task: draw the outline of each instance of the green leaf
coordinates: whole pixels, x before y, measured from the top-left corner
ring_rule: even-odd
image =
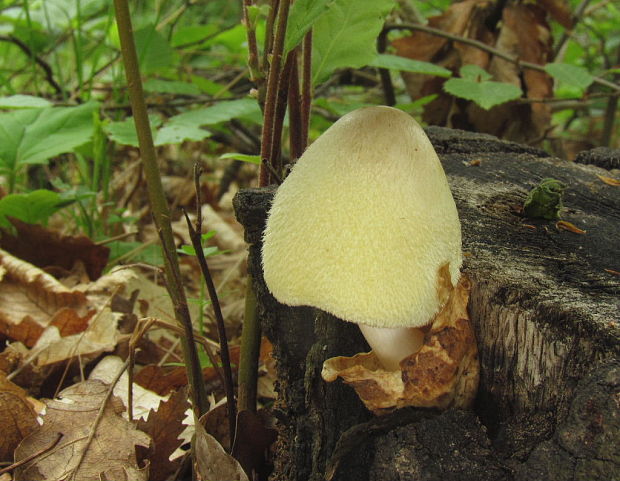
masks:
[[[502,82],[488,81],[492,76],[479,67],[474,65],[466,65],[461,68],[459,72],[462,78],[452,78],[446,81],[443,86],[444,91],[458,97],[473,101],[485,110],[487,110],[494,106],[519,98],[522,94],[521,89],[514,85]]]
[[[16,218],[24,222],[32,224],[45,223],[51,215],[67,205],[67,202],[62,199],[58,193],[51,191],[41,189],[25,194],[10,194],[0,199],[0,226],[11,229],[12,225],[7,218],[7,216]]]
[[[173,35],[171,41],[171,46],[176,47],[201,42],[217,32],[217,26],[213,24],[206,25],[194,25],[182,27],[176,30]]]
[[[238,153],[227,153],[220,156],[219,159],[229,159],[238,160],[259,165],[261,164],[261,160],[259,155],[249,155]]]
[[[476,81],[484,81],[492,79],[492,75],[477,65],[470,64],[464,66],[460,68],[459,73],[462,78],[467,80]]]
[[[135,262],[141,262],[152,265],[163,265],[163,257],[161,249],[158,244],[145,244],[140,242],[114,241],[107,244],[110,249],[109,263],[115,261],[122,256],[126,261]]]
[[[157,79],[148,79],[143,86],[145,91],[149,92],[164,93],[186,95],[200,95],[200,89],[192,83],[187,82]]]
[[[313,84],[318,83],[327,77],[338,68],[352,67],[356,68],[369,64],[376,56],[376,39],[382,28],[385,18],[394,6],[394,0],[377,0],[361,2],[357,0],[334,0],[329,9],[315,22],[313,30]]]
[[[174,53],[164,36],[158,32],[152,24],[150,26],[137,30],[134,35],[141,73],[146,74],[164,70],[172,65]]]
[[[14,172],[20,165],[31,164],[45,164],[51,158],[57,155],[68,152],[89,141],[93,133],[93,113],[98,107],[98,103],[91,102],[75,107],[60,107],[37,109],[24,109],[0,115],[0,166]]]
[[[111,122],[106,126],[104,128],[110,139],[119,144],[124,145],[128,145],[138,147],[139,145],[137,134],[133,117],[128,117],[127,119],[117,122]],[[154,129],[161,125],[162,121],[157,115],[149,115],[149,121],[154,138],[156,136]]]
[[[435,65],[431,63],[407,58],[399,56],[386,54],[379,54],[368,64],[373,67],[423,74],[433,75],[441,77],[449,77],[452,75],[451,71],[440,66]]]
[[[200,141],[210,136],[212,134],[206,130],[200,128],[193,125],[189,125],[178,121],[174,122],[170,121],[156,132],[154,142],[155,146],[181,143],[185,141]]]
[[[594,77],[584,68],[578,66],[560,63],[550,63],[544,66],[545,71],[555,79],[566,84],[575,86],[583,90],[584,90],[594,81]]]
[[[299,44],[305,35],[312,27],[316,20],[327,11],[330,6],[329,4],[331,0],[296,0],[291,7],[289,14],[285,42],[285,52],[289,52]]]
[[[186,124],[198,126],[212,125],[227,121],[236,118],[242,118],[251,119],[255,121],[261,118],[261,112],[256,99],[243,99],[228,101],[223,101],[208,107],[189,111],[178,115],[171,118],[171,121],[179,121]]]
[[[41,108],[48,107],[52,106],[52,103],[46,99],[29,95],[19,95],[14,95],[0,98],[0,108],[16,109],[21,108]]]

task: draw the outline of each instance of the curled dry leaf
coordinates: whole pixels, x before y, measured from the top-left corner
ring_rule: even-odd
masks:
[[[442,310],[436,315],[422,347],[418,352],[402,360],[400,364],[401,371],[388,371],[384,370],[374,353],[361,353],[351,357],[337,357],[328,359],[323,363],[322,378],[330,383],[340,377],[346,383],[351,385],[369,410],[378,415],[406,406],[446,408],[451,407],[466,408],[470,406],[477,392],[479,376],[479,364],[475,337],[468,317],[467,308],[470,286],[469,281],[463,276]]]
[[[109,386],[97,381],[88,380],[70,387],[62,391],[57,399],[46,401],[47,409],[42,426],[23,440],[15,452],[15,461],[22,460],[49,447],[62,435],[60,442],[44,456],[38,457],[15,470],[15,480],[42,481],[62,480],[73,474],[72,479],[76,481],[97,481],[101,479],[127,480],[138,481],[148,479],[148,467],[140,467],[136,456],[136,446],[149,447],[150,439],[148,435],[138,430],[121,416],[122,404],[112,397],[107,400],[102,416],[96,425],[100,409],[105,400]],[[95,430],[93,441],[87,446],[87,441],[92,430]]]
[[[22,440],[38,428],[37,415],[31,404],[27,400],[25,395],[13,391],[1,389],[0,392],[0,430],[3,434],[0,438],[0,462],[12,461],[14,451]]]
[[[15,219],[10,219],[15,229],[15,235],[3,229],[0,239],[0,247],[13,255],[42,269],[68,272],[72,270],[77,262],[83,263],[88,276],[92,280],[99,278],[108,261],[110,249],[105,246],[95,244],[91,239],[85,236],[64,236],[57,232],[38,225],[29,224]]]
[[[214,437],[208,434],[200,422],[196,424],[195,443],[196,473],[199,480],[206,481],[216,480],[239,481],[249,481],[248,477],[239,463],[232,456],[228,455]]]
[[[573,223],[566,221],[561,220],[561,221],[556,222],[556,228],[567,231],[572,232],[576,234],[582,234],[580,235],[586,234],[587,231],[581,229],[574,225]]]
[[[605,176],[597,175],[598,178],[603,182],[608,185],[613,186],[620,186],[620,180],[613,178]]]

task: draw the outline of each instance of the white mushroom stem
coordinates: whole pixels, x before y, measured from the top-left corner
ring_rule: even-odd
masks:
[[[422,347],[424,340],[424,332],[418,328],[380,328],[359,324],[360,330],[376,356],[386,370],[391,371],[400,370],[400,361],[416,352]]]

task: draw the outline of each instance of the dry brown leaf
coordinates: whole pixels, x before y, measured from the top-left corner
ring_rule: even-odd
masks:
[[[596,176],[603,182],[608,185],[613,186],[620,186],[620,180],[618,180],[614,178],[598,175]]]
[[[572,28],[574,22],[570,7],[570,6],[566,0],[538,0],[538,2],[548,13],[551,17],[567,29]]]
[[[84,293],[66,288],[54,278],[36,267],[11,255],[4,251],[0,250],[0,266],[2,270],[0,274],[0,332],[4,334],[11,339],[23,342],[26,346],[31,347],[36,343],[45,328],[54,322],[54,315],[63,310],[70,309],[74,311],[75,317],[82,319],[88,319],[92,314],[86,304],[86,298]],[[61,320],[57,320],[60,325],[66,324]],[[63,312],[60,317],[67,316]]]
[[[138,430],[121,416],[122,408],[119,401],[112,397],[107,402],[99,424],[95,428],[95,422],[110,387],[98,381],[89,380],[72,386],[62,391],[58,399],[46,401],[47,411],[44,417],[44,424],[35,432],[24,439],[15,452],[16,462],[49,447],[57,438],[59,433],[63,436],[60,442],[44,456],[40,456],[15,470],[15,480],[42,481],[61,480],[72,474],[75,481],[98,481],[102,479],[148,481],[148,469],[139,466],[136,457],[136,446],[149,447],[150,441],[148,435]],[[95,431],[93,440],[87,448],[87,440],[94,427]]]
[[[249,481],[248,477],[239,463],[231,456],[227,454],[219,443],[210,435],[206,431],[200,422],[195,425],[196,432],[195,439],[196,473],[199,480],[206,481],[216,480],[237,481]]]
[[[3,390],[4,386],[0,388],[0,432],[2,432],[0,439],[0,462],[12,461],[14,452],[20,442],[39,427],[37,420],[37,414],[26,398],[25,394],[10,390]]]
[[[108,247],[95,244],[87,236],[66,236],[38,225],[29,224],[15,219],[10,219],[16,231],[16,236],[3,229],[0,238],[0,247],[15,256],[47,271],[48,268],[59,269],[68,272],[72,270],[76,262],[82,262],[91,280],[97,279],[101,274],[108,261],[110,251]]]
[[[581,229],[576,226],[570,222],[561,220],[561,221],[556,222],[556,228],[572,232],[576,234],[586,234],[587,231]]]
[[[170,461],[170,457],[179,447],[183,442],[178,438],[186,427],[183,423],[187,409],[190,408],[187,389],[182,389],[172,394],[167,401],[162,401],[156,409],[149,412],[147,419],[138,421],[137,427],[152,438],[154,447],[147,458],[150,462],[150,472],[149,481],[163,481],[176,471],[179,463],[174,461]]]
[[[479,364],[477,356],[477,346],[467,311],[470,286],[468,281],[463,275],[457,286],[450,295],[449,301],[436,316],[420,350],[400,362],[401,370],[387,371],[382,367],[374,352],[356,354],[352,357],[338,357],[327,359],[323,365],[322,378],[328,382],[334,381],[339,377],[353,388],[369,410],[378,415],[407,406],[445,408],[451,407],[466,408],[473,402],[477,391],[479,376]]]

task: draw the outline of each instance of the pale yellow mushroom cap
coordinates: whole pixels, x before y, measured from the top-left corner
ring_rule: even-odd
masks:
[[[448,263],[452,284],[457,285],[462,260],[460,225],[456,208],[441,164],[429,140],[417,122],[406,113],[390,107],[367,107],[347,114],[333,125],[308,148],[276,193],[267,221],[262,252],[264,275],[267,286],[276,299],[284,304],[314,306],[345,320],[377,327],[417,327],[427,324],[440,307],[437,290],[439,268]]]

